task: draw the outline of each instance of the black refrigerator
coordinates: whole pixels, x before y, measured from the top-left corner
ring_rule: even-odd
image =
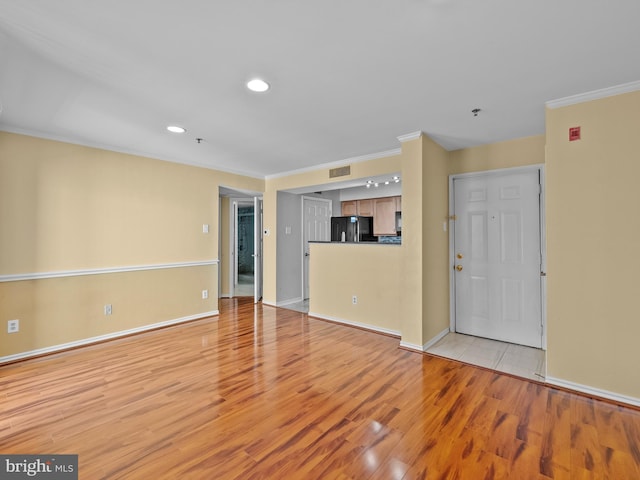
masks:
[[[341,217],[331,217],[331,241],[343,242],[374,242],[378,240],[373,234],[373,217],[355,216],[345,216]]]

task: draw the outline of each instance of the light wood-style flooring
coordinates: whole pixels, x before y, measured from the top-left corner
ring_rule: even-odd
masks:
[[[543,385],[450,360],[400,349],[398,339],[307,317],[304,313],[250,303],[247,299],[221,300],[219,316],[11,365],[0,367],[0,453],[34,453],[79,454],[80,479],[465,479],[640,479],[640,412],[549,388]]]

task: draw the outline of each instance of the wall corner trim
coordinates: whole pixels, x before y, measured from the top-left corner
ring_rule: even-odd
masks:
[[[417,131],[408,134],[402,135],[397,137],[398,141],[402,143],[420,138],[423,134],[423,132],[421,131]]]
[[[547,108],[552,109],[568,106],[613,96],[640,90],[640,81],[628,83],[574,95],[558,99],[547,101],[545,104]]]
[[[450,333],[450,328],[446,328],[439,333],[434,337],[428,341],[423,345],[422,350],[425,351],[429,348],[433,346],[437,343],[448,334]]]
[[[200,319],[219,315],[219,310],[210,311],[160,322],[155,323],[102,335],[66,343],[1,357],[0,358],[0,365],[39,356],[49,354],[102,342],[109,340],[170,326],[182,323]]]
[[[414,344],[407,342],[401,341],[399,346],[401,348],[413,351],[420,353],[423,353],[422,347],[419,345]]]
[[[624,404],[636,407],[640,407],[640,399],[589,386],[584,385],[561,379],[547,376],[545,380],[547,384],[557,386],[566,389],[571,390],[591,396],[599,397],[605,399],[611,400],[617,403]]]

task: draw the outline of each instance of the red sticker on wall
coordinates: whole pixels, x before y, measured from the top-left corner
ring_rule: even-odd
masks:
[[[569,141],[571,141],[580,140],[581,136],[580,129],[581,127],[577,126],[579,127],[571,127],[569,130]]]

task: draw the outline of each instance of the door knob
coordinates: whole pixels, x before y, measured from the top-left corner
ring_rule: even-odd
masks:
[[[457,265],[456,264],[455,269],[459,272],[463,270],[463,266],[461,265]]]

